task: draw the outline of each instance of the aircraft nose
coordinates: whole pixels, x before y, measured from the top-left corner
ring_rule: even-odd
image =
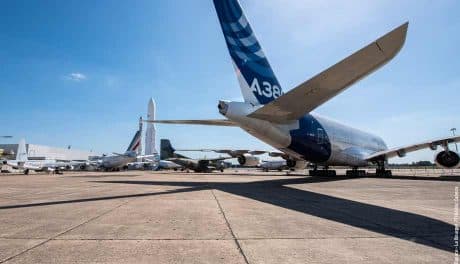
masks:
[[[218,106],[217,106],[219,110],[219,111],[222,115],[226,115],[228,109],[228,105],[226,101],[219,101]]]

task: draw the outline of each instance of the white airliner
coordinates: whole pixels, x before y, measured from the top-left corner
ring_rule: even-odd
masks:
[[[141,158],[147,158],[155,156],[153,155],[138,155],[141,144],[141,130],[137,130],[135,134],[127,149],[124,153],[113,153],[113,156],[105,156],[101,157],[94,162],[94,165],[98,166],[101,169],[105,171],[118,171],[122,169],[128,169],[128,164],[133,163],[137,160]]]
[[[444,149],[435,155],[435,161],[440,167],[451,168],[459,167],[460,161],[459,154],[449,149],[449,143],[460,141],[460,136],[445,137],[396,148],[389,149],[381,137],[350,127],[311,113],[315,109],[347,88],[393,59],[403,46],[409,23],[405,23],[341,61],[286,93],[284,93],[256,37],[237,0],[214,0],[214,4],[245,102],[219,101],[218,106],[219,112],[227,119],[211,120],[159,120],[153,121],[159,123],[212,125],[219,126],[236,126],[286,154],[288,167],[304,167],[307,162],[325,166],[325,171],[314,171],[313,174],[335,174],[335,172],[326,170],[329,165],[345,165],[354,169],[349,173],[362,174],[356,168],[377,164],[377,174],[383,176],[391,176],[391,171],[385,169],[386,160],[395,156],[404,157],[406,153],[426,148],[435,150],[440,146]]]
[[[258,167],[264,171],[267,172],[270,170],[274,170],[281,171],[285,169],[289,169],[289,166],[288,168],[287,164],[286,160],[274,160],[270,161],[263,161]]]
[[[30,170],[38,172],[53,172],[58,173],[62,170],[72,167],[74,162],[64,162],[53,160],[29,160],[26,148],[26,143],[24,138],[19,141],[18,148],[16,158],[15,160],[5,160],[4,163],[14,168],[14,169],[18,169],[22,170],[25,174],[29,174]]]

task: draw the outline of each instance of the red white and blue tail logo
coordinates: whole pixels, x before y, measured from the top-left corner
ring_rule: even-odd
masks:
[[[139,129],[134,136],[126,151],[128,152],[132,151],[133,152],[140,148],[141,140],[141,132]]]

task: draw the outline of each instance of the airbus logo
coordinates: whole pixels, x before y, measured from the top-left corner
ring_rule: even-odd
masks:
[[[272,85],[272,84],[266,81],[262,81],[262,87],[259,83],[259,80],[256,78],[254,78],[250,87],[253,92],[259,94],[257,95],[263,96],[269,98],[273,98],[275,99],[282,95],[280,87],[276,85]]]

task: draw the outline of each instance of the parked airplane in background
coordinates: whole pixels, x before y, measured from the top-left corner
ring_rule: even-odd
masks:
[[[127,169],[128,163],[132,163],[136,161],[140,157],[145,157],[143,156],[139,156],[137,150],[139,149],[141,142],[141,130],[138,130],[135,134],[125,153],[121,154],[117,153],[113,153],[113,156],[104,156],[99,158],[96,162],[97,166],[102,169],[106,171],[116,171],[122,169]]]
[[[192,170],[196,172],[210,172],[214,170],[220,170],[222,173],[224,169],[229,167],[228,163],[224,162],[224,160],[233,158],[231,157],[222,157],[206,159],[207,158],[199,159],[194,159],[175,153],[175,150],[168,139],[161,139],[160,144],[160,160],[163,162],[167,161],[172,162],[182,167],[187,170]]]
[[[179,149],[175,151],[192,151],[209,152],[213,152],[222,154],[226,154],[233,158],[236,158],[240,165],[249,167],[256,166],[260,165],[260,158],[255,155],[267,154],[272,157],[282,157],[286,154],[279,152],[273,152],[261,150],[243,150],[221,149]]]
[[[71,166],[71,162],[62,162],[54,160],[29,160],[26,148],[26,143],[24,139],[19,140],[18,148],[16,158],[15,160],[4,160],[3,163],[12,167],[12,168],[22,170],[25,174],[29,174],[29,171],[32,170],[38,172],[50,172],[59,173],[63,170]]]
[[[254,33],[237,0],[214,0],[214,4],[245,102],[219,101],[217,110],[228,119],[210,120],[156,120],[151,122],[175,124],[194,124],[239,127],[255,137],[285,153],[288,164],[292,167],[304,167],[307,162],[324,166],[325,170],[321,171],[313,170],[312,175],[335,175],[335,171],[328,171],[328,165],[343,165],[354,168],[346,174],[359,175],[365,172],[356,170],[373,163],[377,165],[376,174],[383,176],[391,176],[391,171],[385,169],[386,159],[398,156],[402,157],[410,152],[426,148],[435,150],[440,146],[445,149],[435,155],[435,162],[440,166],[446,168],[457,168],[460,163],[460,155],[449,148],[450,143],[460,141],[460,136],[446,137],[396,148],[388,149],[382,138],[336,122],[311,113],[315,109],[347,88],[393,59],[403,46],[406,38],[408,23],[403,24],[350,56],[284,94],[280,85]]]
[[[178,171],[176,170],[185,169],[182,166],[171,161],[165,160],[160,160],[159,162],[158,169],[161,170],[171,170]]]
[[[267,172],[270,170],[274,170],[281,171],[287,169],[291,169],[287,164],[286,160],[275,160],[271,161],[262,161],[264,162],[260,163],[259,168],[266,172]]]

